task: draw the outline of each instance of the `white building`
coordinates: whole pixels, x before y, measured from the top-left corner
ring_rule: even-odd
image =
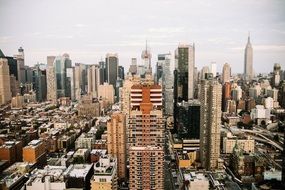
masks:
[[[239,139],[238,137],[234,136],[230,133],[227,133],[227,136],[223,138],[223,153],[226,154],[231,154],[233,152],[233,148],[234,148],[236,144],[244,150],[244,152],[248,153],[252,153],[254,152],[255,144],[255,140],[253,139],[249,136],[247,138]]]
[[[75,142],[75,149],[83,148],[91,150],[92,148],[93,143],[94,145],[95,139],[95,135],[87,133],[86,135],[86,133],[82,133],[77,139]]]
[[[117,182],[117,160],[114,158],[113,158],[106,155],[105,156],[101,156],[98,162],[94,164],[94,174],[92,178],[91,179],[91,189],[94,190],[101,189],[108,190],[106,189],[113,190],[117,190],[118,187]]]
[[[63,175],[66,168],[65,166],[51,166],[47,165],[44,169],[36,169],[33,171],[31,176],[25,185],[27,190],[41,190],[39,189],[48,190],[65,190],[66,188],[65,180]]]

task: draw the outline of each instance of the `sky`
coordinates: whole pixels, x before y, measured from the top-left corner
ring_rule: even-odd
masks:
[[[25,64],[32,66],[38,62],[45,63],[47,55],[61,55],[67,52],[74,63],[96,64],[108,53],[119,53],[119,63],[128,69],[131,62],[132,57],[138,58],[138,63],[141,63],[140,54],[145,47],[146,39],[152,54],[152,62],[153,68],[157,60],[157,54],[170,52],[174,56],[174,52],[179,44],[190,44],[195,43],[195,64],[199,69],[216,61],[217,71],[220,72],[224,63],[229,63],[234,73],[243,72],[244,58],[244,51],[249,31],[253,48],[253,66],[256,73],[272,71],[274,63],[280,63],[281,67],[285,69],[285,0],[279,0],[145,0],[141,1],[135,0],[52,0],[45,1],[40,0],[0,0],[0,48],[6,56],[11,56],[17,53],[17,49],[21,46],[25,49]]]

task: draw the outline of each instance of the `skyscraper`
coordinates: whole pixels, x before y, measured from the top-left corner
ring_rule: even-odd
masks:
[[[75,99],[75,68],[73,67],[68,68],[66,69],[67,85],[67,96],[70,97],[70,98],[73,102]]]
[[[71,61],[68,54],[65,53],[63,56],[57,56],[54,62],[55,71],[56,75],[56,80],[57,86],[56,84],[57,90],[57,98],[64,97],[68,96],[67,95],[67,83],[66,70],[67,68],[71,68]]]
[[[47,92],[46,69],[43,68],[44,64],[36,64],[33,70],[33,88],[36,94],[36,97],[37,101],[41,102],[46,100],[47,96]]]
[[[200,89],[200,100],[201,104],[200,115],[200,159],[202,163],[202,167],[203,167],[207,170],[214,170],[218,168],[218,161],[220,153],[220,134],[221,114],[222,86],[217,81],[213,79],[203,80],[202,79]]]
[[[98,97],[98,88],[100,84],[100,69],[99,65],[90,65],[87,71],[88,88],[88,94],[91,94],[93,98]]]
[[[25,71],[24,55],[24,50],[21,46],[18,50],[18,54],[14,56],[17,61],[18,67],[18,79],[20,83],[24,84],[26,82]]]
[[[175,53],[175,70],[177,70],[177,77],[178,83],[176,89],[177,87],[177,94],[178,102],[181,102],[182,100],[187,101],[194,98],[194,77],[195,57],[195,47],[190,45],[179,45]]]
[[[222,76],[222,82],[223,84],[227,82],[230,82],[231,72],[231,68],[229,64],[227,63],[225,63],[223,67]]]
[[[216,77],[217,71],[217,66],[215,62],[212,62],[210,66],[211,70],[211,74],[212,72],[214,79]]]
[[[124,113],[120,112],[115,112],[111,115],[111,119],[107,122],[107,135],[108,149],[108,153],[117,158],[117,166],[118,166],[117,170],[118,176],[120,179],[124,179],[126,176],[126,163],[127,159],[126,154],[127,154],[126,149],[127,138],[126,137],[126,116]]]
[[[106,68],[107,78],[107,82],[112,85],[113,85],[114,89],[116,86],[116,82],[118,75],[118,63],[119,65],[118,55],[116,54],[107,54],[106,57]]]
[[[173,133],[177,132],[177,125],[176,127],[177,119],[177,103],[190,100],[194,98],[194,79],[195,57],[195,47],[190,45],[179,45],[175,52],[175,60],[174,81],[174,128]]]
[[[124,67],[122,66],[118,66],[118,78],[124,80],[125,78]]]
[[[146,44],[146,49],[142,51],[141,57],[142,59],[142,64],[144,67],[144,73],[143,75],[147,74],[151,74],[152,72],[151,61],[152,55],[149,49],[148,50],[147,41]]]
[[[9,69],[8,60],[4,58],[0,58],[0,105],[6,104],[7,102],[11,101],[11,97],[10,80]]]
[[[163,101],[164,113],[168,115],[173,115],[173,81],[174,83],[173,75],[170,70],[171,58],[171,54],[169,53],[167,54],[159,54],[158,57],[158,62],[161,66],[161,75],[160,79],[162,87],[163,97]]]
[[[244,65],[244,79],[247,81],[249,81],[253,79],[253,50],[250,40],[250,36],[248,36],[248,39],[245,50]]]
[[[57,86],[56,80],[55,69],[53,64],[55,59],[55,56],[47,56],[47,75],[47,100],[52,100],[50,101],[56,102],[57,98],[57,93],[56,88],[57,90],[56,84]]]
[[[162,110],[162,91],[160,85],[141,84],[137,85],[133,85],[131,89],[131,112],[129,118],[129,149],[130,171],[130,189],[163,189],[164,185],[164,178],[163,174],[164,166],[164,153],[163,149],[164,143],[164,126]]]

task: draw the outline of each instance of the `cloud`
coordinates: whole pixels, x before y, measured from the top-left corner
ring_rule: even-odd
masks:
[[[0,44],[8,44],[12,42],[13,41],[13,37],[11,36],[0,36]]]
[[[162,27],[158,28],[149,28],[147,31],[147,32],[152,33],[166,33],[170,34],[175,33],[180,33],[185,32],[185,28],[183,27]]]
[[[83,28],[87,27],[87,25],[78,23],[79,24],[74,25],[74,27],[79,28]]]
[[[285,45],[253,45],[253,51],[261,51],[276,52],[285,52]],[[235,50],[237,50],[237,51],[244,50],[245,48],[245,46],[241,47],[235,47],[229,49],[236,51]]]

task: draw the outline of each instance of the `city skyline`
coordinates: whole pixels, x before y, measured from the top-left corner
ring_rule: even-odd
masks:
[[[244,52],[249,30],[253,49],[253,66],[255,73],[266,72],[273,67],[274,63],[284,64],[285,58],[284,54],[285,50],[285,16],[282,9],[285,5],[285,1],[270,1],[266,0],[260,1],[219,1],[215,3],[208,1],[157,1],[153,2],[147,1],[134,3],[130,1],[117,2],[113,1],[107,2],[95,2],[87,1],[83,4],[76,1],[45,2],[29,1],[21,2],[0,0],[0,16],[5,26],[0,33],[0,46],[5,55],[12,56],[17,53],[17,48],[21,46],[25,49],[25,64],[31,66],[39,62],[46,63],[46,57],[52,55],[61,55],[65,52],[69,54],[73,63],[77,62],[89,64],[96,64],[109,53],[118,53],[119,65],[130,66],[132,57],[138,58],[138,63],[141,64],[140,55],[145,46],[145,40],[148,40],[148,44],[152,54],[152,67],[154,67],[158,54],[171,52],[172,56],[179,43],[188,44],[195,43],[196,53],[195,61],[198,69],[213,62],[217,62],[217,71],[221,73],[223,64],[227,62],[231,65],[233,73],[243,73]]]

